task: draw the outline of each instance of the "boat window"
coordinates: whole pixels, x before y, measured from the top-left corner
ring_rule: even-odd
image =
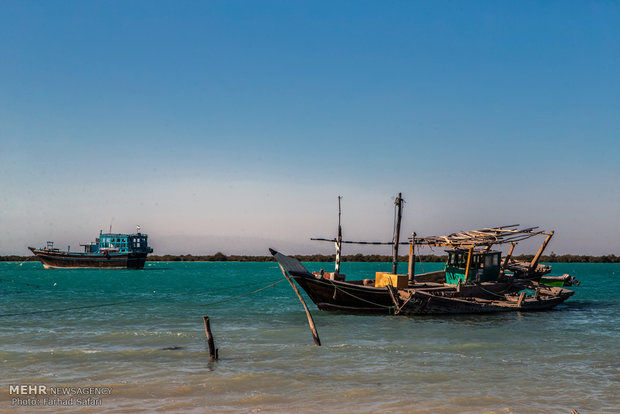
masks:
[[[498,266],[499,264],[499,254],[495,254],[494,256],[493,254],[493,264],[494,266]]]

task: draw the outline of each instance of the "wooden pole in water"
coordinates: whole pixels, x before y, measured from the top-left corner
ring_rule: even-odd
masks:
[[[397,275],[398,257],[398,252],[400,233],[400,229],[402,214],[402,193],[399,193],[397,199],[396,197],[395,203],[397,207],[397,220],[394,238],[393,251],[393,266],[392,273]]]
[[[321,346],[321,344],[313,319],[309,310],[306,304],[294,283],[288,275],[283,267],[279,265],[282,272],[284,276],[291,285],[293,289],[303,306],[305,310],[312,335],[316,346]]]
[[[215,348],[213,336],[211,332],[210,325],[209,317],[207,316],[203,316],[203,318],[205,329],[206,336],[209,349],[210,357],[210,361],[218,360],[218,349]]]

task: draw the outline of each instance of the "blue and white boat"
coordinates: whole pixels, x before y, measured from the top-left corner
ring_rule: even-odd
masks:
[[[117,269],[140,269],[144,267],[147,255],[154,250],[148,246],[148,235],[139,232],[135,234],[105,233],[100,232],[99,237],[94,242],[79,245],[84,248],[84,252],[72,252],[69,247],[65,252],[54,247],[54,242],[48,241],[45,248],[28,247],[43,264],[44,268],[94,268]]]

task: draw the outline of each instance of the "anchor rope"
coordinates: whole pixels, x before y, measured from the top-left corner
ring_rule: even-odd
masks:
[[[212,302],[206,304],[196,305],[197,306],[211,306],[217,304],[223,303],[236,299],[248,296],[252,294],[257,293],[270,287],[274,287],[278,284],[286,280],[287,279],[282,279],[274,282],[261,288],[248,293],[236,296],[226,299],[220,301]]]
[[[4,314],[0,314],[0,318],[5,317],[18,316],[43,313],[61,312],[73,310],[87,309],[105,307],[126,304],[135,303],[156,298],[152,296],[150,297],[102,304],[92,305],[87,305],[75,307],[70,307],[64,308],[33,311],[13,313]],[[222,300],[205,304],[197,305],[195,306],[209,306],[225,302],[244,297],[257,293],[270,287],[274,287],[286,279],[281,279],[283,280],[274,281],[263,287],[247,293]],[[188,293],[182,293],[173,296],[185,295]]]

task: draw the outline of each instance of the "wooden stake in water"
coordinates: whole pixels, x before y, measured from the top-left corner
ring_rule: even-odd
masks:
[[[288,275],[283,267],[279,265],[282,272],[284,276],[288,281],[291,285],[294,291],[301,302],[305,310],[310,328],[313,336],[314,341],[316,346],[321,346],[321,344],[313,319],[309,310],[306,304],[294,283]]]
[[[218,360],[219,355],[218,354],[218,349],[215,348],[213,336],[211,332],[210,325],[209,317],[207,316],[203,316],[203,318],[205,329],[206,336],[209,349],[210,357],[210,361]]]

